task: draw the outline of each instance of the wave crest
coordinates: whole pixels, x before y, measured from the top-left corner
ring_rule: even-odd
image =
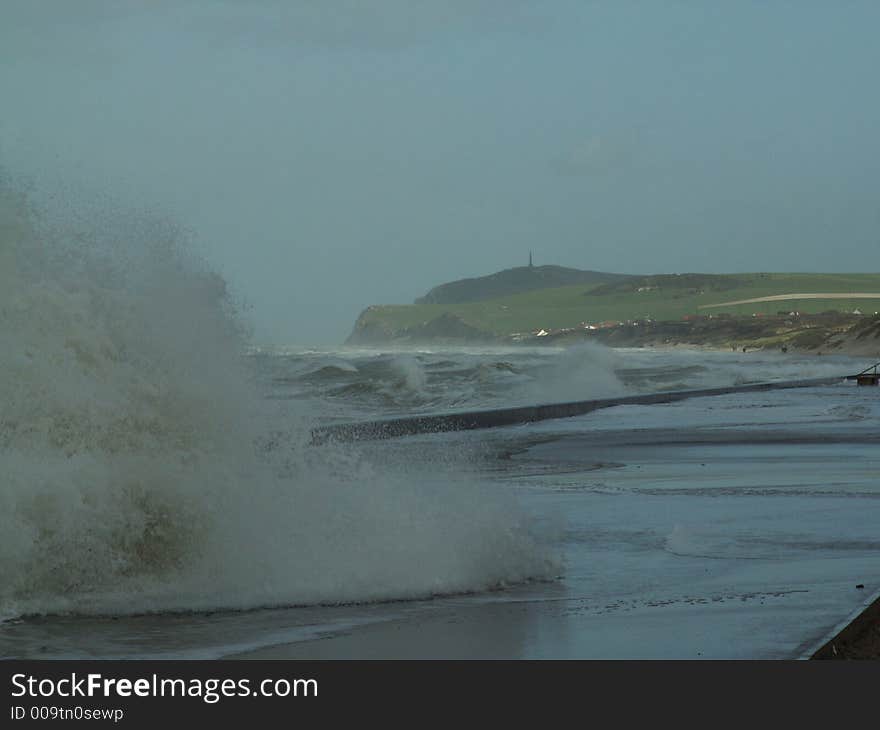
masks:
[[[248,365],[246,329],[235,315],[224,281],[186,254],[167,229],[150,222],[88,237],[89,245],[43,236],[24,214],[19,199],[6,190],[0,213],[0,278],[0,461],[0,615],[68,612],[129,613],[408,598],[475,590],[550,575],[559,567],[536,546],[514,505],[480,487],[448,475],[416,480],[389,470],[380,472],[354,452],[306,448],[307,419],[288,413],[287,431],[295,434],[278,462],[256,448],[271,416]],[[419,388],[419,371],[406,362],[400,377]]]

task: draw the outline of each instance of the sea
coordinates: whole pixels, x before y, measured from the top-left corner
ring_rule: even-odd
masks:
[[[0,658],[562,658],[796,658],[806,656],[880,589],[880,461],[877,450],[880,390],[843,379],[872,363],[841,356],[685,349],[611,349],[589,344],[563,348],[424,346],[376,348],[255,346],[221,277],[158,236],[137,247],[38,245],[25,232],[0,242]],[[431,433],[375,441],[314,443],[311,429],[333,424],[771,381],[840,376],[832,384],[799,389],[725,394],[664,404],[618,406],[576,417],[474,431]]]

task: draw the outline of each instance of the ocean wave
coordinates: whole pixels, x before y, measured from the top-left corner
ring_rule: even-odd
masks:
[[[535,542],[515,504],[491,489],[450,473],[418,476],[375,466],[355,451],[306,447],[310,417],[287,412],[289,442],[270,453],[257,447],[272,418],[245,353],[249,344],[224,283],[150,219],[96,236],[47,237],[38,232],[18,196],[0,190],[0,399],[4,404],[0,428],[0,616],[70,612],[112,614],[402,599],[478,590],[554,575],[559,565]],[[424,386],[417,363],[397,361],[398,382],[415,392]],[[108,246],[70,243],[76,240],[107,240]]]

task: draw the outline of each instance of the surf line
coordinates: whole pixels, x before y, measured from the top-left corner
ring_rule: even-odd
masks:
[[[601,409],[625,405],[664,404],[694,398],[749,392],[791,389],[839,384],[854,376],[841,376],[800,380],[758,383],[736,386],[663,392],[621,397],[539,405],[408,417],[324,426],[311,430],[312,445],[320,445],[330,441],[345,442],[386,439],[418,434],[482,429],[578,416]]]

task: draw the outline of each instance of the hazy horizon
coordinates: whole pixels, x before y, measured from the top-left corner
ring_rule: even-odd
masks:
[[[527,264],[531,249],[536,263],[622,273],[880,270],[880,210],[876,198],[880,101],[872,91],[880,54],[876,39],[880,8],[876,3],[773,2],[725,4],[575,2],[354,0],[141,2],[0,0],[0,168],[62,204],[152,211],[190,233],[198,250],[248,302],[259,342],[331,344],[345,340],[359,312],[370,304],[411,302],[438,284]]]

